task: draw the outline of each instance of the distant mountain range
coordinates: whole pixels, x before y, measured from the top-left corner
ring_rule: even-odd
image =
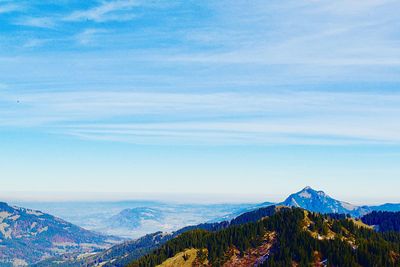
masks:
[[[282,202],[274,204],[269,202],[235,208],[226,215],[204,223],[185,227],[171,233],[158,232],[146,235],[133,241],[127,241],[104,250],[108,246],[115,240],[109,240],[108,237],[85,230],[55,217],[37,211],[9,206],[3,202],[0,208],[0,259],[9,263],[11,259],[30,263],[45,259],[34,266],[100,266],[107,267],[124,266],[129,263],[183,234],[198,229],[214,232],[238,225],[242,225],[251,222],[256,222],[263,218],[271,216],[277,211],[285,207],[294,207],[322,214],[348,214],[354,217],[360,217],[373,211],[400,211],[400,204],[386,204],[378,206],[356,206],[349,203],[333,199],[322,191],[315,190],[310,187],[306,187],[300,191],[291,195]],[[127,208],[108,219],[109,227],[125,227],[133,229],[148,222],[163,225],[162,219],[166,211],[146,207]],[[378,221],[381,229],[388,223],[379,213],[379,220],[374,217],[368,221]],[[24,251],[17,244],[29,245],[31,249]],[[25,228],[16,232],[11,229],[18,229],[22,224]],[[103,250],[97,253],[86,253],[97,250]],[[336,219],[345,217],[337,215]],[[393,225],[389,229],[396,229]]]
[[[209,205],[201,204],[177,204],[159,203],[159,205],[145,206],[141,206],[123,209],[117,213],[109,215],[101,220],[96,230],[103,233],[120,236],[126,238],[139,238],[149,233],[160,231],[165,232],[173,232],[188,225],[194,225],[205,222],[210,222],[228,220],[233,218],[247,211],[255,208],[254,204],[213,204]]]
[[[136,228],[143,224],[148,223],[152,223],[157,222],[161,224],[164,218],[164,214],[161,210],[148,207],[138,207],[134,208],[128,208],[123,210],[117,214],[107,219],[108,227],[125,228],[131,230]]]
[[[65,255],[46,260],[38,263],[33,267],[50,267],[54,266],[63,267],[68,267],[72,266],[77,267],[84,267],[88,266],[99,267],[122,267],[156,249],[167,242],[185,233],[198,229],[215,232],[214,231],[225,229],[231,226],[239,225],[256,221],[266,216],[270,216],[276,212],[276,206],[270,206],[244,213],[228,222],[228,221],[209,223],[204,223],[192,226],[188,226],[172,233],[166,233],[158,232],[144,236],[136,240],[128,241],[114,246],[102,252],[95,254],[85,256],[74,254]]]
[[[128,264],[127,267],[138,267],[213,266],[237,267],[258,266],[366,266],[400,266],[400,232],[382,233],[375,232],[372,227],[363,223],[359,220],[333,214],[334,216],[311,212],[298,208],[291,208],[280,206],[273,209],[264,208],[242,215],[239,228],[236,224],[229,224],[225,227],[216,231],[212,229],[206,230],[199,228],[185,232],[177,236],[150,253]]]
[[[373,211],[400,211],[400,204],[385,204],[377,206],[358,206],[342,201],[337,200],[332,198],[324,192],[315,190],[308,186],[298,192],[293,194],[292,194],[284,201],[275,205],[281,205],[291,207],[297,207],[302,208],[306,210],[325,214],[332,213],[349,214],[354,217],[360,217],[364,215]]]
[[[315,190],[309,186],[307,186],[301,190],[288,196],[283,202],[276,203],[270,202],[265,202],[240,209],[221,217],[217,218],[209,222],[215,222],[227,220],[228,221],[244,213],[264,207],[273,205],[277,206],[298,207],[310,211],[325,214],[333,213],[348,214],[354,217],[360,217],[373,211],[391,211],[393,212],[400,211],[400,203],[387,203],[382,205],[372,206],[359,206],[335,199],[326,194],[324,191],[319,190]]]
[[[334,266],[341,266],[345,263],[352,262],[354,266],[397,266],[400,256],[396,242],[400,242],[400,234],[393,233],[380,235],[373,231],[374,227],[357,220],[348,218],[342,214],[336,214],[322,215],[318,213],[311,213],[299,208],[290,209],[282,206],[269,206],[244,213],[228,222],[208,223],[185,227],[173,233],[168,234],[160,232],[147,235],[137,240],[124,242],[97,254],[90,255],[86,257],[55,259],[43,263],[34,267],[44,267],[57,266],[61,267],[78,266],[114,267],[133,266],[155,266],[160,263],[162,267],[187,266],[208,266],[205,261],[201,264],[197,261],[200,254],[198,250],[202,247],[208,249],[205,256],[218,266],[276,266],[266,262],[272,254],[276,255],[274,260],[279,262],[278,266],[291,266],[292,261],[299,263],[303,260],[310,266],[328,266],[327,262],[340,264]],[[382,222],[382,218],[373,212],[373,217],[366,217],[367,220],[371,220],[375,223]],[[257,232],[263,224],[268,225],[270,231],[263,234]],[[354,254],[355,242],[367,244]],[[291,253],[287,254],[277,253],[283,248],[278,246],[279,242]],[[392,222],[394,217],[400,219],[400,213],[391,212],[389,217]],[[312,255],[305,244],[309,244],[318,254]],[[366,256],[369,263],[374,263],[379,265],[362,264]],[[272,223],[263,223],[268,218],[272,218]],[[336,242],[330,242],[337,237],[341,238]],[[192,248],[196,250],[193,255]],[[296,255],[292,259],[290,255]],[[300,232],[303,228],[305,233]]]
[[[218,221],[225,220],[232,218],[246,211],[247,207],[254,207],[254,204],[248,203],[233,203],[215,204],[193,203],[169,203],[154,201],[128,200],[130,201],[116,201],[62,202],[18,202],[17,205],[23,207],[27,207],[45,212],[56,216],[81,227],[85,229],[109,235],[117,236],[128,239],[137,239],[147,234],[159,231],[168,232],[172,232],[188,225],[193,225],[218,219]]]
[[[21,266],[33,263],[47,258],[66,253],[86,253],[103,250],[122,240],[115,237],[107,236],[86,230],[51,215],[35,210],[12,206],[10,206],[6,203],[0,201],[0,266],[6,266],[8,265]]]
[[[122,267],[155,249],[187,232],[198,230],[203,230],[213,232],[220,231],[238,225],[243,225],[252,222],[256,222],[263,218],[271,216],[281,209],[287,207],[293,207],[324,214],[338,214],[334,219],[343,219],[347,217],[343,214],[348,214],[354,217],[358,217],[371,211],[380,209],[385,210],[389,209],[394,210],[400,210],[400,204],[386,204],[379,206],[357,206],[341,201],[336,200],[330,197],[322,191],[315,190],[310,187],[306,187],[297,193],[292,194],[282,202],[275,204],[268,202],[242,208],[221,218],[227,218],[221,221],[220,218],[210,222],[186,227],[172,233],[165,233],[159,232],[147,235],[134,241],[128,241],[110,248],[103,252],[85,257],[78,258],[74,257],[62,260],[56,258],[51,261],[43,262],[40,266],[54,266],[55,261],[61,266],[92,266],[115,267]],[[126,211],[122,213],[130,214],[131,211]],[[142,213],[142,209],[137,213]],[[149,212],[150,218],[153,216]],[[361,221],[356,222],[361,224]]]

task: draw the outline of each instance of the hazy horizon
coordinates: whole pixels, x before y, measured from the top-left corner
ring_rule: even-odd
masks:
[[[277,193],[253,194],[205,193],[198,193],[194,194],[189,192],[167,193],[163,192],[150,192],[146,193],[130,192],[45,192],[29,191],[31,192],[0,192],[1,201],[8,202],[14,204],[37,203],[61,203],[66,202],[71,203],[75,202],[80,203],[111,202],[117,203],[118,202],[151,202],[183,204],[241,204],[250,203],[254,204],[266,202],[277,203],[284,201],[289,195],[302,190],[304,188],[300,188],[289,192],[284,191]],[[382,197],[376,196],[365,197],[355,194],[347,196],[339,194],[332,194],[328,191],[313,187],[313,189],[323,191],[331,197],[338,200],[348,202],[355,205],[377,205],[389,203],[400,203],[397,196],[390,197],[386,196]]]

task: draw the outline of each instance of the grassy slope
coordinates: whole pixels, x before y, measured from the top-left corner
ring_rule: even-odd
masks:
[[[191,248],[177,254],[173,257],[168,259],[158,266],[159,267],[173,267],[177,266],[184,267],[189,267],[193,266],[197,256],[198,249]],[[186,259],[186,261],[184,257],[188,257]]]

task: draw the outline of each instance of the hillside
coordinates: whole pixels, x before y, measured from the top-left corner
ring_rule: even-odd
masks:
[[[194,230],[206,230],[212,232],[218,231],[227,228],[231,225],[238,225],[249,222],[254,222],[266,216],[273,215],[276,211],[276,206],[270,206],[242,214],[229,222],[225,221],[217,223],[205,223],[197,225],[185,227],[179,230],[169,234],[158,232],[144,236],[139,239],[118,244],[104,251],[84,257],[77,257],[77,255],[65,255],[61,257],[56,257],[36,264],[35,267],[45,267],[56,266],[61,267],[84,266],[120,267],[126,266],[130,262],[139,258],[164,244],[168,241],[184,233]]]
[[[320,266],[328,265],[339,266],[400,266],[400,233],[393,233],[386,235],[378,233],[368,228],[355,224],[354,220],[346,218],[342,219],[333,219],[328,216],[310,212],[297,208],[281,208],[275,214],[252,223],[237,226],[233,226],[214,232],[203,230],[194,230],[184,233],[169,241],[154,252],[128,264],[132,267],[146,266],[156,266],[163,263],[189,248],[198,249],[207,249],[208,266],[251,266],[255,265],[262,266],[307,266],[311,265]]]
[[[370,213],[365,215],[360,219],[365,223],[374,226],[376,230],[382,232],[395,231],[400,232],[400,212],[375,211],[374,211]]]
[[[199,229],[214,232],[222,230],[231,226],[245,224],[251,222],[255,222],[265,217],[273,215],[276,211],[288,206],[293,206],[303,208],[310,211],[323,213],[332,219],[341,220],[348,218],[345,214],[353,215],[355,217],[365,212],[370,212],[371,208],[364,206],[355,206],[348,203],[336,200],[330,197],[322,191],[317,191],[309,187],[307,187],[302,190],[289,196],[285,201],[280,203],[279,206],[269,206],[271,203],[264,203],[254,206],[246,208],[247,212],[241,213],[226,221],[205,223],[185,227],[169,234],[158,232],[146,235],[139,239],[122,243],[112,247],[104,251],[84,257],[79,257],[72,255],[58,257],[42,262],[38,266],[87,266],[122,267],[166,243],[168,241],[180,235],[189,231]],[[390,209],[397,209],[399,204],[390,204]],[[360,225],[363,223],[358,220],[353,220],[353,224]],[[373,208],[378,209],[380,205]],[[382,205],[387,208],[389,205]],[[226,217],[231,218],[232,214]]]
[[[6,203],[0,201],[0,266],[13,265],[22,265],[31,264],[40,260],[65,253],[87,253],[101,250],[111,246],[121,239],[99,234],[86,230],[53,216],[34,210],[18,207],[10,206]]]
[[[156,267],[174,267],[178,266],[183,267],[187,267],[203,265],[207,265],[208,261],[204,259],[203,259],[198,255],[209,253],[205,250],[200,251],[202,250],[191,248],[193,249],[188,249],[175,255],[175,256],[166,260],[162,263]]]

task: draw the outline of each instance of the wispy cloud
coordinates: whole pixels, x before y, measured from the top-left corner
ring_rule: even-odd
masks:
[[[142,144],[157,144],[165,145],[172,144],[191,145],[195,144],[216,145],[246,145],[250,144],[265,145],[343,145],[366,144],[399,144],[400,140],[395,132],[387,133],[383,130],[379,131],[373,130],[367,127],[362,127],[356,130],[348,127],[352,125],[346,123],[333,125],[325,124],[316,124],[316,121],[305,124],[303,120],[287,122],[275,122],[259,120],[245,122],[225,122],[223,121],[211,123],[167,123],[151,124],[113,125],[85,125],[70,129],[63,129],[65,134],[89,140],[115,141]]]
[[[14,3],[0,3],[0,15],[2,14],[9,13],[17,11],[21,11],[23,8],[22,6]]]
[[[398,2],[389,0],[347,1],[292,1],[281,3],[258,1],[249,4],[245,1],[212,3],[204,3],[202,8],[207,9],[208,19],[203,21],[203,17],[190,13],[197,7],[183,4],[169,7],[160,2],[150,4],[138,0],[90,2],[86,9],[78,8],[59,13],[56,18],[48,14],[37,14],[33,17],[17,18],[17,24],[33,27],[52,28],[60,24],[60,31],[70,29],[65,34],[70,35],[70,30],[77,36],[79,44],[87,45],[98,32],[92,24],[89,30],[86,25],[72,23],[90,21],[94,22],[127,21],[132,20],[136,15],[134,9],[140,7],[139,13],[144,11],[150,18],[139,15],[134,31],[120,31],[121,25],[106,24],[111,42],[99,42],[97,45],[110,51],[128,48],[133,49],[156,48],[149,53],[148,61],[156,59],[178,63],[205,64],[261,64],[265,65],[300,64],[317,66],[316,71],[322,66],[399,66],[398,31],[399,21],[395,12],[400,6]],[[154,6],[163,6],[168,11],[161,15],[154,12]],[[68,39],[70,47],[76,45],[75,38]],[[168,49],[173,49],[178,52],[171,55]],[[179,23],[178,17],[186,23]],[[64,45],[50,48],[59,47],[69,47]],[[64,39],[57,36],[58,40]]]
[[[67,21],[80,21],[89,20],[97,22],[116,21],[123,21],[130,20],[135,17],[131,12],[131,9],[136,6],[138,6],[138,2],[135,0],[127,0],[123,1],[119,0],[117,1],[106,1],[99,5],[93,8],[86,10],[82,10],[76,11],[69,15],[64,18]]]
[[[47,43],[48,41],[49,40],[34,38],[27,40],[27,42],[22,46],[25,48],[34,48],[39,47]]]
[[[24,26],[30,27],[45,28],[54,28],[56,25],[56,20],[55,22],[54,18],[48,17],[24,17],[15,21],[14,24]]]
[[[324,1],[315,1],[314,3],[318,7],[314,10],[321,12],[327,12],[335,14],[348,15],[358,15],[363,13],[372,11],[385,6],[392,4],[396,2],[396,0],[375,0],[353,1],[340,0],[338,1],[332,1],[328,2]]]
[[[282,138],[288,142],[308,142],[312,139],[321,142],[378,142],[397,142],[394,114],[399,115],[399,96],[384,88],[377,87],[383,94],[363,92],[362,85],[370,83],[399,83],[400,56],[398,35],[400,22],[396,12],[399,6],[398,1],[303,1],[275,2],[255,1],[250,4],[244,1],[193,4],[179,3],[160,12],[142,1],[124,0],[90,2],[84,7],[78,5],[71,9],[63,9],[55,14],[40,12],[15,18],[19,25],[30,26],[29,39],[20,38],[23,45],[17,46],[13,38],[9,38],[15,47],[25,49],[48,45],[33,37],[42,35],[51,40],[50,53],[18,57],[0,66],[4,81],[14,86],[15,94],[0,94],[6,109],[0,109],[0,125],[38,127],[86,137],[134,140],[138,137],[154,141],[155,137],[169,139],[184,137],[193,140],[241,139],[268,142],[268,138]],[[357,84],[359,92],[327,93],[323,89],[338,83],[342,92]],[[309,86],[316,90],[311,93],[300,91]],[[140,88],[143,93],[134,93],[132,88]],[[41,87],[41,92],[31,91]],[[131,22],[138,11],[138,18]],[[20,78],[20,71],[26,74]],[[278,91],[290,87],[287,91]]]
[[[363,93],[333,93],[311,92],[264,93],[256,94],[234,93],[187,94],[169,93],[90,92],[76,92],[72,93],[45,93],[14,95],[2,94],[0,103],[14,106],[12,113],[9,108],[0,110],[0,125],[24,126],[45,128],[52,132],[56,132],[88,139],[132,142],[141,143],[162,143],[180,142],[192,144],[200,143],[223,144],[227,143],[236,144],[254,143],[263,144],[282,143],[313,144],[400,143],[399,133],[400,127],[396,122],[400,114],[400,95],[396,93],[381,94]]]
[[[75,36],[76,39],[78,43],[84,45],[88,45],[94,42],[97,36],[98,37],[100,34],[108,32],[106,30],[102,29],[90,28],[92,29],[86,29],[80,33]]]

